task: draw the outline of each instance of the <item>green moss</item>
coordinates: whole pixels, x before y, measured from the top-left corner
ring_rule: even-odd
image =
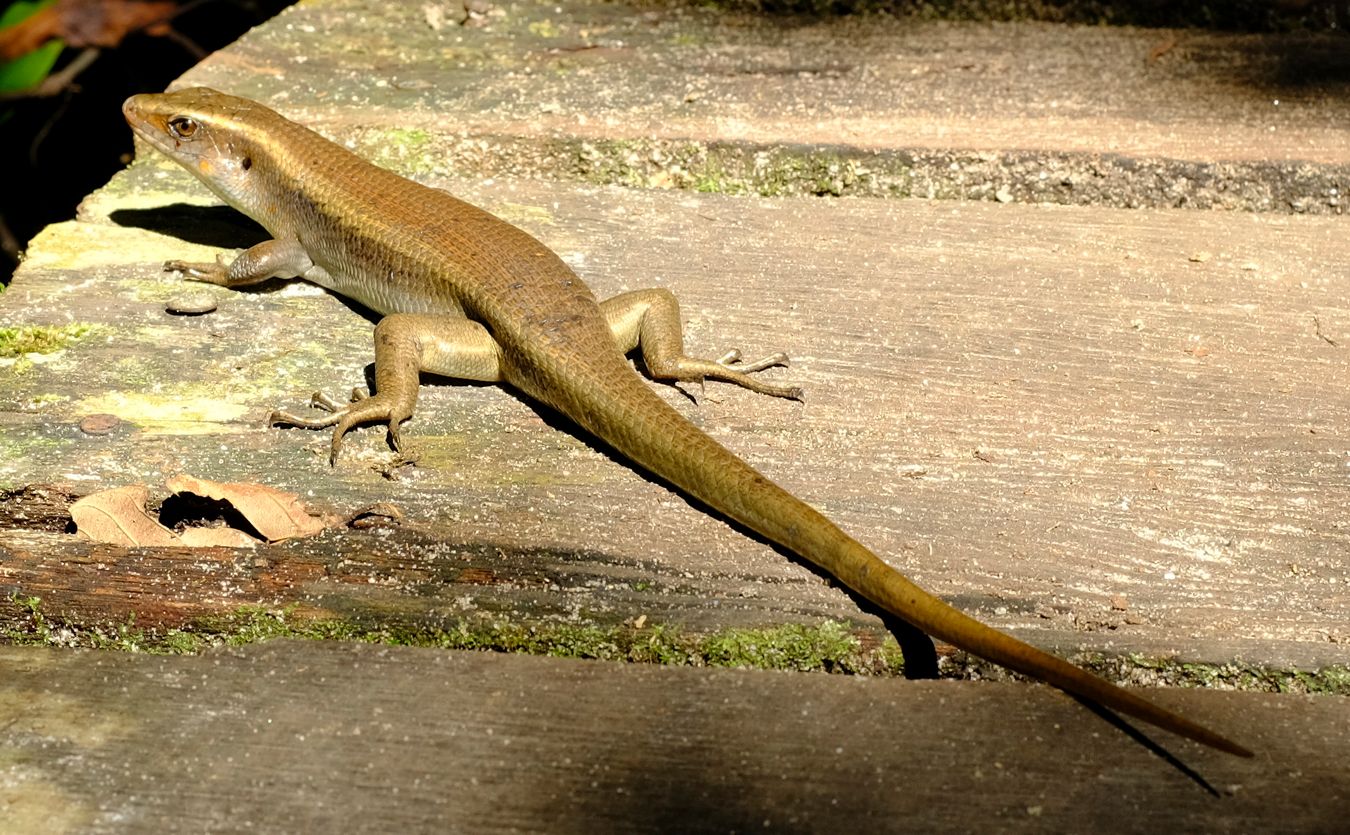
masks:
[[[817,626],[792,625],[762,629],[730,629],[707,635],[687,634],[678,629],[659,625],[645,628],[564,623],[524,625],[502,622],[462,622],[443,628],[406,624],[364,625],[336,619],[318,619],[297,615],[294,607],[279,610],[248,606],[219,617],[204,618],[182,629],[150,630],[137,627],[133,618],[122,624],[81,625],[69,622],[58,622],[42,610],[40,597],[9,596],[10,612],[0,617],[12,623],[0,635],[7,643],[72,646],[163,654],[191,654],[213,646],[237,646],[278,638],[353,640],[394,645],[419,646],[685,666],[711,666],[882,673],[900,668],[900,659],[893,641],[881,651],[866,652],[845,625],[826,621]]]
[[[80,624],[44,613],[40,597],[11,594],[7,599],[16,618],[0,616],[0,623],[9,620],[12,624],[0,630],[0,640],[10,644],[64,646],[158,654],[193,654],[214,646],[250,644],[274,638],[341,639],[371,639],[357,628],[339,621],[296,619],[291,610],[273,610],[252,606],[241,607],[226,615],[202,619],[186,628],[144,629],[136,626],[134,614],[122,623]]]
[[[792,624],[758,629],[728,629],[701,635],[662,625],[641,627],[548,622],[525,625],[495,620],[466,620],[444,627],[382,622],[374,625],[298,613],[297,607],[274,609],[247,605],[222,616],[204,618],[182,628],[157,630],[137,628],[133,617],[120,624],[82,625],[44,613],[40,597],[11,594],[0,608],[0,641],[12,644],[67,646],[162,654],[193,654],[215,646],[239,646],[278,638],[358,641],[384,644],[680,666],[748,668],[894,676],[903,670],[903,657],[897,644],[889,635],[879,643],[863,639],[846,624],[826,620],[814,626]],[[1090,656],[1076,661],[1109,680],[1154,686],[1201,687],[1263,692],[1350,695],[1350,667],[1327,667],[1317,670],[1278,670],[1243,664],[1199,664],[1136,655],[1128,656]],[[944,665],[948,675],[990,677],[987,663],[958,652],[954,664]]]
[[[553,656],[688,666],[715,666],[812,671],[877,671],[878,660],[864,657],[860,643],[843,624],[827,621],[815,626],[790,625],[761,629],[730,629],[703,636],[690,635],[672,627],[660,626],[645,628],[560,624],[524,626],[512,624],[462,625],[447,631],[389,634],[390,642],[470,650],[488,650]]]
[[[528,31],[532,34],[538,37],[550,39],[556,38],[562,36],[562,31],[558,25],[550,20],[539,20],[528,23]]]
[[[1138,172],[1120,160],[1086,154],[1009,151],[997,153],[948,149],[875,149],[824,143],[783,145],[730,141],[707,142],[661,139],[608,140],[569,138],[533,138],[496,134],[469,139],[439,133],[439,140],[414,162],[390,162],[396,170],[435,168],[435,175],[472,172],[475,178],[510,177],[646,189],[683,190],[722,194],[754,194],[767,197],[836,196],[974,201],[1008,200],[1045,204],[1269,211],[1274,209],[1333,215],[1343,210],[1331,191],[1339,187],[1334,171],[1312,170],[1294,163],[1251,163],[1219,171],[1206,162],[1163,160],[1147,184],[1138,182]],[[362,138],[362,153],[378,158],[386,151],[378,138],[373,142]],[[1194,188],[1182,197],[1157,182],[1190,182]],[[687,106],[702,108],[696,96]]]
[[[57,327],[29,326],[6,328],[0,328],[0,358],[18,358],[30,353],[47,354],[58,352],[91,333],[94,329],[93,325],[82,323],[76,323]]]
[[[1133,655],[1125,659],[1099,659],[1091,666],[1109,675],[1127,665],[1135,671],[1147,671],[1151,683],[1169,686],[1215,688],[1274,693],[1350,694],[1350,667],[1324,667],[1317,670],[1277,670],[1236,662],[1218,665],[1190,663]]]
[[[421,128],[388,128],[362,137],[361,154],[380,166],[396,170],[405,175],[429,175],[438,172],[437,158],[440,150],[441,139]]]
[[[901,158],[877,156],[861,150],[816,146],[756,149],[735,143],[703,143],[636,140],[588,141],[578,143],[569,150],[575,174],[585,182],[641,188],[685,189],[705,193],[732,194],[752,193],[768,197],[799,195],[834,196],[853,195],[880,196],[907,195],[909,184],[909,164]]]
[[[730,170],[726,160],[721,155],[714,155],[693,166],[690,172],[691,187],[696,191],[702,193],[733,194],[743,194],[750,190],[745,177],[734,170]]]
[[[6,475],[2,490],[20,486],[30,480],[34,471],[49,472],[51,460],[60,460],[78,440],[71,436],[47,431],[42,426],[8,427],[0,436],[0,463]],[[14,484],[7,480],[11,474],[18,480]],[[46,467],[33,462],[47,462]]]
[[[709,666],[721,666],[800,670],[839,670],[849,672],[858,671],[860,643],[842,624],[827,621],[815,627],[791,625],[766,629],[732,630],[710,636],[702,642],[701,651]]]
[[[165,654],[196,654],[210,644],[200,636],[196,634],[179,630],[173,630],[168,634],[166,634],[162,642],[162,649]]]
[[[5,638],[17,643],[49,643],[51,636],[51,630],[40,608],[41,598],[36,596],[23,596],[13,592],[8,598],[10,602],[28,622],[28,629],[7,629],[4,634]],[[27,637],[36,640],[26,640]]]

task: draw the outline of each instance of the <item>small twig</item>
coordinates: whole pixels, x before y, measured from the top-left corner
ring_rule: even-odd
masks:
[[[209,53],[194,41],[166,24],[166,28],[163,36],[181,47],[199,61],[203,60]]]
[[[94,46],[83,50],[67,65],[59,71],[50,75],[37,85],[23,90],[0,92],[0,100],[14,100],[32,98],[46,98],[58,95],[70,90],[79,89],[74,83],[74,78],[89,67],[100,55],[100,50]]]
[[[1334,346],[1338,346],[1338,342],[1325,334],[1322,331],[1319,317],[1315,314],[1313,314],[1313,320],[1315,328],[1315,334],[1324,341],[1330,345]]]

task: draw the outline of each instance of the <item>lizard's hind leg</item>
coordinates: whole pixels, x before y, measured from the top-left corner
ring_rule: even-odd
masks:
[[[804,397],[801,387],[776,385],[761,381],[750,375],[771,367],[788,365],[788,357],[782,353],[776,353],[755,361],[743,362],[740,351],[733,349],[716,360],[693,358],[685,354],[678,301],[670,291],[660,288],[628,292],[603,301],[601,308],[620,350],[627,353],[640,348],[644,363],[653,379],[667,381],[700,382],[707,378],[732,383],[762,394],[799,400]]]
[[[446,315],[392,314],[380,321],[375,330],[375,391],[368,397],[354,390],[351,404],[341,405],[319,392],[311,398],[311,404],[330,413],[316,418],[305,418],[281,411],[272,412],[267,422],[311,429],[334,427],[329,462],[336,461],[344,435],[356,424],[372,422],[387,422],[390,440],[396,451],[401,447],[400,424],[411,416],[418,395],[419,373],[423,371],[453,378],[486,382],[501,381],[501,350],[481,323]]]

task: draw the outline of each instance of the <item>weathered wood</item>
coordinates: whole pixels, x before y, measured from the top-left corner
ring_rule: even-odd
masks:
[[[681,294],[695,349],[789,350],[797,364],[780,375],[809,385],[805,408],[710,387],[699,406],[666,392],[692,419],[843,523],[917,579],[985,619],[1055,645],[1303,666],[1347,662],[1343,453],[1346,235],[1336,220],[908,203],[733,200],[502,182],[481,186],[430,177],[541,235],[604,294],[658,283]],[[483,29],[426,26],[420,8],[372,11],[366,0],[333,0],[298,7],[195,70],[190,80],[261,97],[423,179],[447,167],[492,172],[506,147],[536,149],[531,172],[669,186],[678,172],[635,144],[627,169],[599,170],[610,150],[578,151],[567,142],[830,143],[913,156],[914,182],[952,168],[964,185],[943,195],[1060,200],[1066,171],[1074,202],[1260,206],[1250,189],[1279,203],[1293,186],[1308,211],[1340,211],[1326,185],[1344,163],[1350,99],[1338,95],[1339,39],[1184,33],[1162,54],[1152,54],[1165,32],[842,21],[793,26],[677,9],[637,16],[613,4],[505,4]],[[324,467],[321,436],[261,428],[267,409],[358,383],[369,355],[369,323],[336,301],[300,288],[222,295],[220,312],[191,320],[162,313],[177,287],[154,266],[166,258],[212,258],[213,249],[257,239],[219,210],[184,210],[205,193],[183,175],[140,165],[86,204],[81,223],[56,226],[39,240],[0,309],[4,324],[90,321],[106,327],[49,363],[0,378],[0,485],[158,483],[176,472],[277,484],[344,511],[392,498],[422,527],[404,545],[432,564],[443,547],[512,554],[486,584],[454,579],[428,599],[403,584],[399,556],[353,536],[389,597],[414,618],[436,622],[447,599],[481,600],[519,586],[538,590],[513,616],[525,621],[569,610],[621,622],[648,613],[694,627],[857,615],[844,595],[544,422],[508,394],[477,387],[430,387],[408,433],[423,465],[392,485],[373,470],[387,460],[378,431],[359,435],[336,473]],[[219,565],[181,560],[177,591],[134,557],[24,532],[3,535],[2,591],[42,595],[73,617],[167,625],[238,602],[284,603],[322,598],[341,611],[353,584],[330,576],[350,551],[335,537],[263,557],[285,567],[268,586],[246,560],[228,560],[237,583],[207,595]],[[530,560],[566,564],[585,581],[539,584]],[[90,412],[121,416],[109,435],[89,436],[74,428]],[[61,587],[60,560],[112,566]],[[1208,179],[1180,179],[1167,160],[1209,167]],[[676,579],[691,605],[665,603]],[[630,588],[648,581],[661,592],[652,600]],[[397,62],[370,43],[399,43]]]
[[[102,833],[163,831],[712,832],[762,831],[1087,832],[1331,832],[1343,829],[1350,796],[1344,753],[1350,745],[1350,703],[1346,698],[1161,690],[1153,697],[1217,727],[1231,728],[1260,755],[1245,761],[1167,738],[1157,739],[1215,789],[1217,796],[1073,702],[1045,688],[954,682],[911,683],[816,675],[681,669],[350,645],[278,642],[200,657],[170,658],[1,647],[0,806],[6,830]]]
[[[1347,244],[1338,219],[868,201],[750,200],[499,183],[459,191],[522,224],[563,254],[603,296],[640,286],[669,286],[684,300],[691,346],[699,352],[790,350],[794,367],[773,373],[808,386],[805,407],[710,385],[697,406],[670,387],[662,390],[678,409],[937,592],[1000,626],[1074,635],[1085,648],[1297,665],[1344,663],[1350,596],[1339,555],[1348,547],[1342,512],[1350,500],[1341,447],[1350,381],[1342,340],[1350,323]],[[155,266],[166,257],[209,258],[209,251],[126,224],[155,224],[192,189],[188,180],[139,165],[86,205],[83,221],[49,229],[0,307],[5,317],[33,323],[92,322],[104,328],[51,361],[8,376],[0,474],[10,486],[75,478],[88,487],[192,473],[222,480],[262,480],[344,512],[388,500],[453,541],[574,555],[597,578],[540,605],[639,616],[625,589],[642,575],[687,579],[690,595],[708,595],[707,619],[723,618],[727,597],[748,597],[759,616],[808,611],[847,617],[854,608],[840,592],[548,423],[508,393],[477,386],[429,386],[406,435],[421,464],[391,483],[376,470],[389,458],[379,429],[354,436],[338,469],[328,470],[323,435],[263,428],[268,409],[358,383],[369,357],[370,322],[337,300],[298,286],[222,294],[219,313],[187,320],[162,312],[177,285]],[[84,436],[74,428],[85,414],[114,412],[126,423],[108,435]],[[504,586],[530,574],[521,561],[499,569]],[[88,548],[49,542],[59,555]],[[0,568],[6,590],[23,585]]]
[[[788,350],[795,364],[775,377],[808,386],[805,407],[712,386],[692,399],[662,387],[675,407],[934,591],[987,621],[1046,647],[1288,667],[1350,666],[1346,456],[1350,256],[1343,218],[1279,217],[1288,211],[1339,215],[1350,172],[1350,109],[1343,38],[851,20],[805,24],[578,0],[502,4],[481,29],[436,24],[433,6],[325,0],[303,4],[196,69],[187,80],[261,98],[389,165],[478,202],[543,238],[604,295],[655,284],[680,295],[696,352]],[[217,829],[741,831],[745,829],[987,831],[1339,831],[1348,808],[1346,699],[1197,691],[1154,696],[1259,751],[1250,763],[1179,743],[1176,752],[1219,790],[1220,798],[1048,689],[644,668],[309,642],[182,659],[0,648],[0,827],[102,832]],[[188,319],[164,312],[180,289],[157,265],[258,240],[181,172],[137,164],[37,241],[0,306],[0,325],[90,323],[97,328],[60,354],[0,364],[0,570],[0,630],[36,630],[42,638],[139,645],[132,632],[209,624],[250,604],[395,636],[485,622],[519,628],[675,625],[695,632],[834,619],[874,643],[878,625],[820,577],[699,511],[496,388],[430,384],[406,436],[420,463],[388,473],[382,431],[359,432],[331,471],[323,435],[263,428],[267,410],[361,382],[372,323],[339,301],[298,285],[219,294],[218,312]],[[274,484],[338,514],[390,500],[407,514],[396,530],[346,530],[257,550],[118,549],[69,536],[62,510],[73,494],[142,480],[156,489],[177,473]],[[986,203],[734,199],[658,190],[671,186],[708,191],[938,196]],[[1267,215],[1112,210],[1102,206],[1229,207]],[[659,189],[645,192],[576,185],[594,180]],[[1072,210],[997,203],[1092,204]]]
[[[298,5],[192,71],[186,80],[250,96],[275,97],[305,120],[392,164],[422,173],[514,174],[645,186],[1011,200],[1089,205],[1226,208],[1343,214],[1350,177],[1350,98],[1345,95],[1350,56],[1341,33],[1263,35],[1100,27],[953,24],[869,15],[821,21],[785,20],[679,7],[657,9],[590,0],[500,3],[482,27],[428,26],[420,6],[393,8],[373,0],[330,0]]]
[[[246,607],[262,606],[277,611],[299,606],[287,618],[299,627],[311,621],[338,621],[374,632],[382,626],[425,630],[452,629],[462,624],[578,622],[610,628],[644,617],[644,623],[676,625],[696,633],[780,623],[814,624],[824,619],[855,621],[857,628],[876,633],[876,621],[859,613],[842,595],[821,595],[819,580],[807,573],[778,582],[772,595],[763,594],[764,580],[741,572],[718,570],[692,575],[674,566],[600,550],[571,552],[449,540],[433,526],[407,525],[397,531],[344,531],[317,539],[249,549],[126,548],[88,543],[69,536],[11,530],[0,533],[0,590],[26,598],[38,597],[43,618],[68,625],[119,625],[154,630],[201,626]],[[27,607],[0,600],[0,626],[31,631]]]

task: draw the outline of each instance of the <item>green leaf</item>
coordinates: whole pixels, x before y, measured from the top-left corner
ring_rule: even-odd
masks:
[[[35,50],[12,61],[0,63],[0,91],[7,92],[22,90],[37,86],[47,77],[65,46],[62,40],[51,40]],[[53,4],[56,0],[20,0],[9,5],[0,16],[0,29],[12,25]]]

